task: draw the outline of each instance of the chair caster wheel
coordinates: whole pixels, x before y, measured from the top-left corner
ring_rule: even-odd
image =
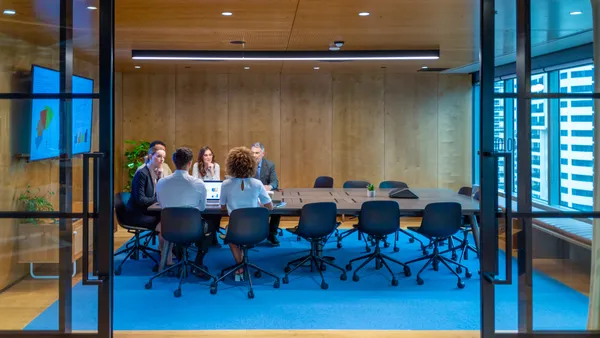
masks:
[[[252,299],[254,298],[254,294],[253,291],[248,291],[248,295],[247,293],[248,299]]]
[[[411,271],[409,267],[407,266],[405,266],[404,269],[404,273],[406,277],[410,277],[411,275]]]
[[[339,248],[337,249],[342,248],[342,244],[341,243],[337,243],[337,248]]]
[[[174,297],[178,298],[181,297],[181,289],[178,289],[174,291]]]
[[[454,261],[458,260],[457,259],[457,255],[456,254],[452,254],[451,259]]]
[[[148,290],[152,288],[152,282],[149,282],[145,284],[145,289],[149,289]]]
[[[341,276],[340,274],[340,280],[345,281],[347,280],[347,276],[344,272]]]
[[[255,278],[261,278],[262,275],[260,271],[256,271],[254,274]]]
[[[430,255],[429,254],[428,250],[425,249],[422,251],[424,256]]]
[[[409,243],[414,243],[415,241],[415,239],[411,237],[410,239],[409,237]]]
[[[397,279],[392,279],[391,284],[392,282],[392,286],[398,286],[399,283]]]
[[[424,284],[424,280],[419,277],[417,277],[417,283],[418,285],[422,285]]]
[[[352,278],[352,279],[354,282],[358,282],[360,279],[358,275],[354,274]]]
[[[277,289],[280,288],[280,281],[278,280],[276,280],[273,285],[273,288]]]
[[[321,289],[326,290],[328,289],[328,285],[327,283],[323,281],[321,284]]]
[[[439,263],[435,262],[431,265],[433,266],[433,270],[435,271],[439,271]]]
[[[390,247],[390,243],[385,242],[384,244],[384,248],[389,248]]]
[[[298,236],[296,239],[297,241],[301,241],[301,237]]]
[[[346,266],[346,270],[349,271],[353,270],[352,269],[352,265],[351,264],[347,264]]]
[[[460,280],[459,280],[457,284],[457,286],[459,289],[463,289],[465,287],[465,283]]]
[[[283,284],[288,284],[289,282],[289,280],[287,276],[284,276],[282,280]]]
[[[457,273],[462,273],[462,268],[461,267],[457,267],[456,270]]]
[[[287,265],[284,269],[285,274],[286,273],[289,273],[291,270],[292,269],[288,266]]]
[[[217,292],[217,287],[213,282],[213,285],[211,285],[210,290],[210,294],[215,295]]]
[[[370,247],[366,247],[366,252],[369,253],[371,252],[371,248]]]
[[[470,278],[472,277],[472,273],[467,270],[465,273],[466,278]]]
[[[121,267],[119,267],[115,270],[114,274],[118,276],[121,275],[122,269],[121,271]]]
[[[393,250],[395,252],[399,252],[399,248],[398,247],[394,247]]]

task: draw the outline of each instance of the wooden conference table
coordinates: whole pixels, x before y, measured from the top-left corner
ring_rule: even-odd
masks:
[[[389,189],[376,189],[376,197],[367,197],[367,190],[362,188],[356,189],[330,188],[287,188],[274,192],[272,198],[276,204],[280,202],[285,202],[286,206],[274,208],[270,213],[288,216],[299,216],[303,205],[310,203],[323,202],[336,202],[338,215],[358,215],[363,202],[375,200],[392,200],[399,203],[400,215],[406,217],[421,217],[426,204],[438,202],[457,202],[461,204],[463,213],[469,220],[472,227],[476,246],[479,251],[479,227],[476,216],[479,212],[479,202],[468,196],[460,195],[456,192],[449,189],[431,188],[411,188],[410,191],[417,195],[419,199],[392,199],[388,197]],[[221,214],[226,216],[227,212],[223,210],[217,205],[208,205],[202,214]],[[161,211],[160,205],[156,204],[149,207],[148,211]]]

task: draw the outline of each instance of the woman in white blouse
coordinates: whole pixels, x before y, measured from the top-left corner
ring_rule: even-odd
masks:
[[[220,181],[220,167],[218,163],[214,162],[214,154],[212,150],[207,146],[200,149],[197,161],[193,166],[192,171],[192,176],[198,178],[202,179],[204,181]]]
[[[243,147],[237,147],[230,150],[226,162],[226,173],[232,177],[225,180],[222,184],[220,198],[221,210],[227,210],[229,216],[233,210],[240,208],[253,208],[262,206],[270,210],[273,210],[273,204],[263,184],[258,180],[254,178],[257,168],[257,163],[250,149]],[[238,264],[242,262],[242,252],[238,246],[230,243],[229,245],[235,260]],[[235,280],[243,279],[243,269],[239,269],[236,273]]]

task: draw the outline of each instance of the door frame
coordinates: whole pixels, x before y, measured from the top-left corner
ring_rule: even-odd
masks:
[[[0,336],[19,337],[90,337],[107,338],[113,336],[113,238],[114,135],[114,0],[99,0],[99,92],[90,94],[72,94],[73,55],[73,0],[60,0],[60,39],[59,43],[60,57],[60,93],[44,94],[22,93],[0,93],[0,99],[12,100],[55,99],[60,100],[61,134],[59,164],[59,212],[39,212],[0,211],[0,219],[45,218],[59,218],[59,237],[61,244],[59,251],[59,330],[55,331],[46,330],[36,331],[5,330],[0,332]],[[99,100],[99,153],[84,154],[84,170],[83,174],[84,190],[83,212],[72,213],[72,150],[71,141],[72,127],[71,102],[74,98]],[[97,332],[72,332],[72,233],[73,218],[83,218],[83,259],[82,284],[98,287],[98,323]],[[90,219],[94,219],[94,265],[92,274],[89,273],[89,251],[88,244]],[[89,211],[89,159],[94,160],[94,211]]]

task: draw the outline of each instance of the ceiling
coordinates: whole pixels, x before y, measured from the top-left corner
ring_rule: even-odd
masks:
[[[321,72],[337,71],[378,70],[397,72],[414,72],[425,66],[440,68],[456,68],[475,63],[479,52],[479,0],[213,0],[116,0],[115,58],[117,69],[121,71],[157,71],[161,70],[227,72],[247,71],[243,66],[250,66],[250,71],[273,72],[313,72],[316,65]],[[361,61],[334,63],[301,61],[240,63],[229,62],[131,61],[131,49],[192,50],[325,50],[335,40],[345,40],[343,50],[440,49],[440,59],[423,61]],[[590,0],[532,0],[532,46],[542,46],[560,40],[580,44],[582,34],[589,33],[592,25]],[[2,0],[0,10],[13,9],[18,13],[12,16],[0,15],[0,31],[2,35],[58,50],[59,0]],[[74,46],[77,56],[93,61],[98,59],[98,10],[89,10],[88,6],[98,7],[97,0],[74,0]],[[497,1],[496,55],[500,57],[514,53],[516,42],[515,0]],[[244,45],[232,45],[231,40],[244,40]],[[573,16],[568,13],[582,10],[582,15]],[[369,16],[362,17],[357,14],[364,11],[369,12]],[[222,16],[223,11],[233,12],[232,16]]]

